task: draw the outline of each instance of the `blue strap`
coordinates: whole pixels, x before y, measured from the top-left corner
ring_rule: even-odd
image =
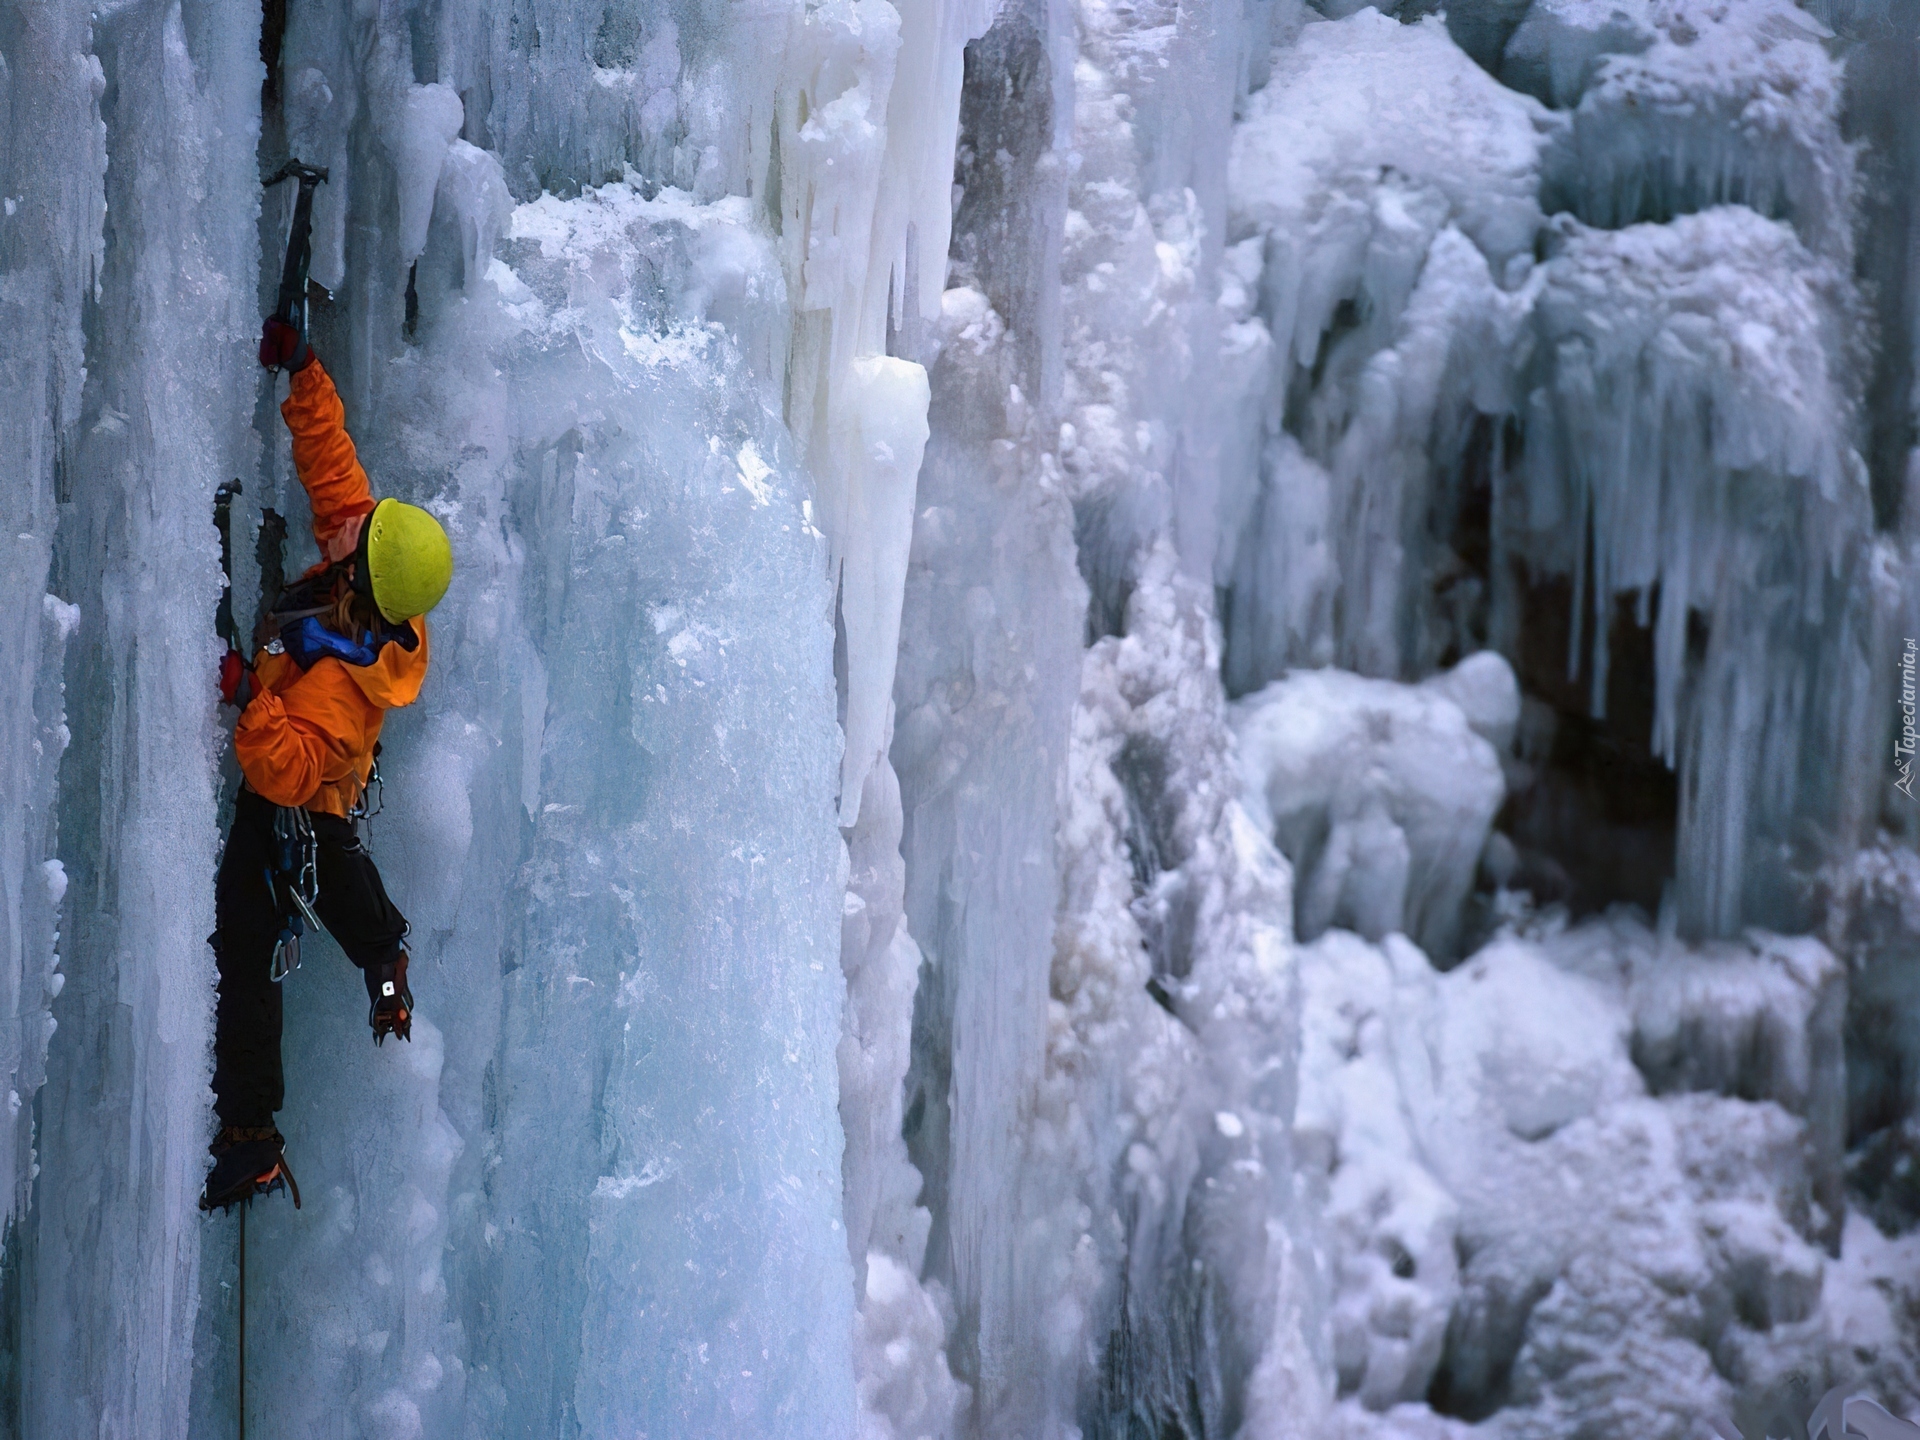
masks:
[[[288,654],[302,670],[309,669],[322,658],[332,657],[351,665],[365,667],[374,664],[387,643],[398,644],[403,650],[412,651],[419,642],[412,625],[391,625],[383,620],[377,629],[362,637],[349,638],[325,627],[318,616],[306,616],[281,630],[280,637]]]

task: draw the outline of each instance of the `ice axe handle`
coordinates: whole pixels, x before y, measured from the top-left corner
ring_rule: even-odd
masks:
[[[264,184],[268,189],[289,178],[298,180],[298,189],[274,318],[295,326],[304,342],[306,335],[306,291],[311,252],[311,210],[314,187],[328,179],[328,170],[291,159]]]
[[[219,485],[214,496],[214,521],[220,537],[222,571],[225,584],[217,603],[215,623],[216,633],[233,649],[239,649],[237,626],[232,613],[231,577],[232,573],[231,506],[233,496],[242,493],[242,485],[237,478]]]

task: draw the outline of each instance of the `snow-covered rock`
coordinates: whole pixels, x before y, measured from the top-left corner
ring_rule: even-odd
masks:
[[[1491,824],[1506,794],[1495,740],[1509,739],[1518,717],[1518,692],[1505,660],[1484,651],[1421,686],[1407,686],[1333,670],[1296,672],[1235,703],[1233,713],[1249,813],[1296,866],[1296,927],[1309,940],[1333,925],[1377,939],[1395,931],[1407,933],[1432,955],[1451,955],[1468,890]]]
[[[1706,1062],[1720,1033],[1736,1044],[1758,1024],[1780,1035],[1805,1032],[1808,1002],[1836,972],[1818,944],[1757,938],[1747,951],[1685,949],[1618,915],[1595,925],[1500,938],[1443,976],[1399,936],[1375,946],[1336,930],[1301,952],[1305,1034],[1299,1126],[1302,1159],[1326,1190],[1335,1246],[1335,1340],[1346,1427],[1361,1435],[1408,1434],[1451,1423],[1413,1408],[1428,1397],[1502,1435],[1548,1436],[1573,1423],[1683,1437],[1700,1418],[1724,1412],[1782,1423],[1794,1367],[1824,1364],[1828,1260],[1815,1240],[1823,1217],[1806,1093],[1799,1078],[1774,1074],[1778,1092],[1735,1068],[1676,1078],[1663,1045],[1683,1011]],[[1726,1018],[1725,1004],[1737,990],[1745,1018]],[[1835,1317],[1859,1302],[1845,1290]]]
[[[1557,108],[1570,108],[1579,102],[1602,62],[1610,55],[1639,53],[1653,44],[1660,34],[1652,19],[1652,0],[1534,0],[1505,46],[1499,69],[1503,82]]]
[[[1830,32],[1794,0],[1656,0],[1622,7],[1594,26],[1594,7],[1548,4],[1533,32],[1532,13],[1512,44],[1544,51],[1555,100],[1565,100],[1583,75],[1592,77],[1545,161],[1547,208],[1572,210],[1590,223],[1611,227],[1666,219],[1724,204],[1739,204],[1793,224],[1812,251],[1845,262],[1853,249],[1849,225],[1855,158],[1841,131],[1841,66],[1824,45]],[[1595,60],[1602,45],[1613,52]]]

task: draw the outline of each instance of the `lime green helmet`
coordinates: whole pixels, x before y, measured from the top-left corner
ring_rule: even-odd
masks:
[[[388,621],[398,624],[429,612],[445,594],[451,580],[453,564],[450,542],[441,524],[424,509],[388,498],[381,501],[365,522],[361,542],[370,594],[377,608]]]

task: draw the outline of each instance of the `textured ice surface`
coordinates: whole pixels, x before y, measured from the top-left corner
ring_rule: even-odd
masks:
[[[1843,256],[1851,252],[1848,215],[1855,160],[1840,131],[1841,71],[1823,43],[1826,28],[1790,0],[1745,0],[1737,5],[1661,0],[1625,10],[1600,43],[1616,51],[1590,69],[1590,82],[1548,158],[1545,195],[1550,209],[1568,209],[1602,226],[1663,219],[1725,203],[1744,204],[1767,216],[1789,219],[1814,250]],[[1545,45],[1564,44],[1565,19],[1542,16]],[[1582,67],[1552,83],[1556,100],[1568,101]],[[1513,44],[1527,45],[1524,28]]]
[[[1576,105],[1608,55],[1641,53],[1660,36],[1653,22],[1651,0],[1534,0],[1504,49],[1498,72],[1504,82],[1560,109]]]
[[[216,851],[214,702],[205,678],[216,651],[209,624],[220,581],[209,521],[214,486],[251,470],[257,447],[247,406],[257,381],[245,344],[254,323],[255,234],[253,224],[256,47],[246,6],[234,5],[126,8],[96,14],[50,5],[8,29],[8,71],[31,75],[11,138],[25,217],[49,247],[28,240],[23,282],[42,276],[40,380],[21,392],[32,418],[8,445],[34,492],[34,471],[58,459],[55,585],[80,614],[65,645],[66,722],[73,739],[60,775],[59,854],[67,879],[59,925],[62,985],[38,1108],[33,1245],[17,1247],[20,1433],[185,1433],[202,1224],[193,1204],[203,1175],[211,1001],[211,888],[182,878],[210,876]],[[116,363],[77,367],[74,302],[111,321]],[[33,1075],[45,1031],[28,1010],[20,1027],[24,1080]],[[52,728],[59,676],[43,675],[32,688],[39,719]],[[50,955],[25,957],[34,1009]],[[8,615],[5,628],[27,638],[33,611]],[[246,195],[240,205],[202,204],[208,194]],[[49,940],[44,914],[23,939]],[[26,828],[28,843],[47,837],[44,822]],[[28,564],[29,589],[45,584]]]
[[[1236,694],[1256,689],[1294,664],[1332,664],[1399,679],[1405,666],[1428,667],[1407,584],[1425,566],[1425,508],[1468,416],[1504,407],[1507,357],[1527,307],[1527,292],[1507,293],[1525,273],[1539,222],[1537,164],[1549,117],[1531,99],[1502,87],[1457,49],[1437,19],[1404,26],[1367,7],[1338,23],[1307,26],[1295,45],[1277,54],[1273,81],[1251,99],[1233,137],[1227,235],[1262,260],[1241,286],[1272,344],[1244,335],[1237,375],[1248,396],[1220,485],[1222,537],[1215,578],[1232,586],[1227,678]]]
[[[1920,967],[1914,966],[1908,935],[1920,920],[1920,856],[1882,836],[1879,843],[1852,856],[1836,880],[1846,900],[1848,920],[1835,939],[1835,947],[1848,961],[1846,1040],[1848,1134],[1874,1137],[1849,1162],[1861,1206],[1889,1231],[1898,1231],[1920,1201],[1920,1120],[1920,1029],[1912,1021],[1920,1011]]]
[[[1295,672],[1236,703],[1233,714],[1244,788],[1251,816],[1296,867],[1296,928],[1305,941],[1336,925],[1377,940],[1402,931],[1433,955],[1452,956],[1462,910],[1491,823],[1506,795],[1499,756],[1518,719],[1519,697],[1509,666],[1497,654],[1482,652],[1418,687],[1331,670]]]
[[[1435,21],[1398,25],[1370,7],[1302,31],[1235,129],[1221,302],[1229,317],[1216,579],[1226,587],[1227,683],[1243,695],[1301,663],[1410,680],[1484,644],[1519,657],[1520,611],[1549,579],[1573,587],[1566,667],[1605,715],[1618,605],[1652,633],[1655,703],[1648,743],[1680,776],[1678,912],[1690,933],[1731,933],[1744,921],[1803,926],[1809,917],[1782,879],[1796,824],[1861,837],[1875,764],[1861,748],[1885,683],[1855,661],[1890,616],[1848,377],[1857,365],[1860,306],[1849,275],[1855,159],[1839,130],[1839,73],[1812,18],[1790,5],[1629,7],[1603,16],[1570,2],[1536,7],[1513,36],[1517,54],[1612,25],[1638,39],[1556,65],[1592,75],[1570,120],[1547,113],[1474,66]],[[1484,538],[1460,530],[1467,505],[1492,507]],[[1841,782],[1809,756],[1845,753]],[[1540,203],[1568,212],[1542,228]]]
[[[1443,977],[1398,936],[1377,947],[1335,931],[1302,952],[1306,1003],[1299,1144],[1324,1190],[1337,1251],[1333,1338],[1341,1390],[1381,1420],[1345,1419],[1357,1434],[1402,1429],[1395,1406],[1429,1397],[1504,1434],[1551,1435],[1570,1419],[1653,1434],[1687,1434],[1691,1416],[1725,1405],[1745,1423],[1780,1427],[1792,1412],[1791,1371],[1824,1353],[1827,1332],[1861,1304],[1850,1277],[1837,1280],[1826,1310],[1823,1286],[1835,1270],[1817,1243],[1835,1213],[1822,1207],[1816,1137],[1836,1051],[1805,1018],[1836,976],[1832,957],[1816,943],[1755,935],[1749,944],[1689,951],[1621,917],[1558,934],[1506,935]],[[1900,1343],[1883,1331],[1876,1353],[1892,1364]]]
[[[283,1341],[254,1372],[289,1414],[347,1407],[373,1429],[540,1434],[572,1417],[589,1434],[682,1426],[699,1433],[838,1434],[853,1424],[852,1291],[841,1222],[834,1066],[842,850],[819,800],[836,762],[825,558],[782,436],[726,327],[706,312],[747,291],[779,303],[779,269],[732,200],[705,207],[616,185],[521,207],[507,225],[507,255],[432,319],[387,401],[418,419],[368,459],[388,487],[436,505],[463,556],[458,607],[436,633],[436,689],[424,713],[397,718],[388,746],[392,822],[376,850],[412,910],[421,1032],[412,1048],[374,1056],[373,1082],[338,1060],[360,1044],[354,976],[336,963],[291,996],[288,1136],[317,1176],[315,1216],[274,1212],[258,1243],[271,1275],[260,1303],[285,1315]],[[353,1295],[347,1330],[297,1303],[324,1276]],[[437,436],[466,437],[450,457]]]
[[[1605,710],[1612,610],[1630,596],[1640,625],[1651,625],[1655,690],[1652,748],[1682,773],[1680,905],[1686,925],[1725,934],[1741,916],[1791,918],[1759,837],[1784,837],[1794,815],[1817,815],[1843,833],[1858,824],[1871,767],[1863,756],[1836,780],[1829,756],[1853,754],[1867,731],[1872,678],[1834,660],[1856,652],[1875,622],[1870,502],[1863,465],[1849,442],[1848,405],[1840,392],[1847,302],[1839,273],[1808,251],[1790,228],[1739,206],[1611,232],[1567,224],[1540,290],[1524,481],[1503,495],[1503,537],[1534,566],[1574,578],[1574,656],[1586,647],[1594,713]],[[1753,577],[1768,576],[1766,603],[1745,598]],[[1705,623],[1705,652],[1689,635],[1690,613]]]
[[[1197,283],[1221,236],[1235,32],[1205,8],[1079,6],[1072,12],[1013,5],[970,59],[953,270],[930,369],[936,395],[909,576],[893,751],[906,807],[907,912],[927,961],[916,1016],[906,1127],[933,1220],[926,1267],[954,1296],[953,1356],[977,1386],[970,1433],[1104,1436],[1294,1425],[1320,1408],[1323,1376],[1311,1255],[1287,1177],[1293,1007],[1285,866],[1238,808],[1205,584],[1212,543],[1210,385],[1219,318],[1210,289]],[[1084,42],[1071,69],[1057,27],[1076,21]]]
[[[53,804],[60,757],[67,742],[61,679],[64,651],[80,615],[48,590],[60,493],[71,481],[71,431],[80,413],[84,373],[81,322],[91,269],[98,264],[104,159],[95,103],[102,76],[88,49],[86,13],[71,6],[55,8],[3,49],[7,135],[0,143],[0,188],[6,207],[0,245],[0,364],[8,378],[0,399],[0,427],[9,438],[0,466],[0,544],[6,547],[0,566],[0,1021],[0,1069],[7,1073],[4,1211],[10,1219],[25,1212],[33,1159],[32,1108],[52,1028],[49,1010],[59,986],[55,930],[66,881],[56,854]],[[85,161],[66,170],[39,168],[36,156],[56,143],[80,147]]]

